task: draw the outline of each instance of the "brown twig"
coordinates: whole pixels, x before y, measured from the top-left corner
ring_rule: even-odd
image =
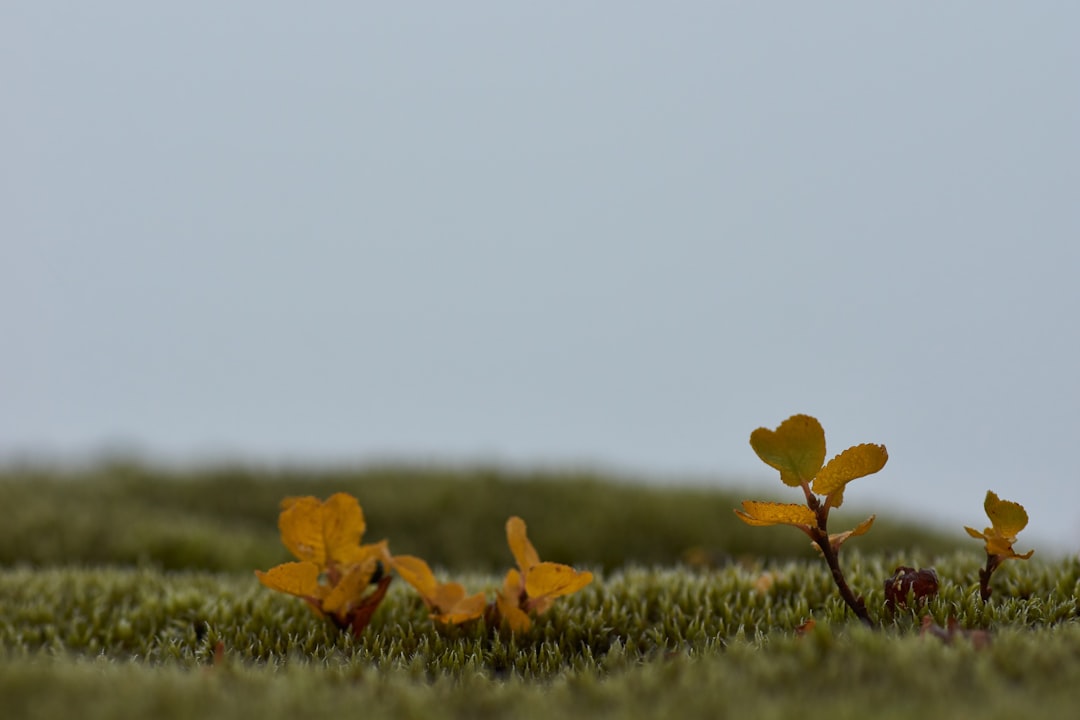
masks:
[[[1000,565],[1002,559],[999,555],[987,553],[987,566],[979,571],[980,587],[980,595],[983,602],[989,601],[992,591],[990,584],[991,576]]]
[[[873,627],[874,623],[869,616],[862,598],[855,595],[848,585],[839,564],[838,556],[831,545],[827,528],[829,506],[820,502],[805,486],[808,505],[815,514],[817,521],[817,528],[811,528],[811,538],[821,551],[843,600],[861,621],[868,626]]]

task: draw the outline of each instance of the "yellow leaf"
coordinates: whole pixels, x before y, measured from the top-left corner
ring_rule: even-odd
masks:
[[[994,528],[1003,536],[1015,539],[1016,535],[1025,528],[1028,523],[1028,516],[1025,509],[1018,503],[1002,500],[993,491],[988,491],[984,503],[984,508]]]
[[[986,540],[987,539],[985,534],[974,529],[966,526],[964,528],[967,533],[972,537],[976,539]]]
[[[404,555],[396,555],[391,560],[391,565],[401,578],[415,589],[430,606],[431,600],[434,596],[438,587],[438,583],[427,563],[419,557]]]
[[[497,609],[502,620],[508,624],[512,632],[523,632],[528,630],[531,626],[531,620],[526,613],[501,594],[498,594],[496,601]]]
[[[497,598],[497,608],[501,616],[516,630],[528,627],[528,616],[525,611],[542,613],[549,609],[557,597],[575,592],[592,581],[592,573],[579,572],[566,565],[540,561],[537,551],[528,539],[524,520],[514,515],[506,523],[508,543],[518,567],[509,571]]]
[[[834,534],[830,534],[829,539],[830,544],[834,552],[838,551],[845,542],[852,537],[865,534],[871,527],[877,516],[872,514],[868,519],[860,523],[854,529],[840,533]]]
[[[969,527],[963,528],[970,536],[984,541],[987,554],[1005,559],[1029,559],[1033,554],[1033,550],[1023,554],[1017,553],[1013,548],[1018,533],[1026,527],[1028,520],[1026,510],[1018,503],[1002,500],[993,491],[988,491],[984,503],[984,508],[992,523],[992,527],[987,528],[981,533]]]
[[[300,560],[313,562],[320,568],[325,568],[325,546],[322,535],[321,501],[314,497],[285,498],[282,502],[282,511],[279,516],[278,524],[283,544]]]
[[[419,592],[428,608],[433,611],[432,618],[440,622],[454,624],[477,618],[483,614],[487,603],[482,592],[467,598],[465,588],[457,582],[440,583],[436,580],[430,568],[424,560],[413,556],[396,556],[391,559],[391,564],[400,576]]]
[[[378,563],[373,559],[365,563],[352,566],[324,599],[322,609],[326,612],[335,614],[343,618],[352,607],[359,604],[373,577]]]
[[[531,568],[525,577],[525,584],[526,594],[531,598],[553,598],[571,594],[580,590],[592,582],[593,576],[591,572],[585,571],[578,571],[567,565],[549,562],[541,562]]]
[[[332,564],[354,564],[362,559],[364,552],[360,550],[359,541],[366,527],[362,511],[356,499],[344,493],[337,493],[324,502],[312,497],[286,498],[282,503],[283,509],[279,517],[279,527],[283,544],[300,560],[314,562],[321,570]]]
[[[852,480],[878,472],[884,467],[888,458],[886,448],[882,445],[870,444],[866,443],[849,448],[832,459],[818,473],[813,482],[812,491],[820,495],[828,495],[839,492],[830,505],[837,507],[842,503],[842,491],[845,485]]]
[[[434,620],[447,624],[458,624],[479,618],[484,615],[487,605],[486,598],[482,592],[469,597],[462,597],[446,608],[444,612],[431,615]],[[456,582],[449,585],[456,585],[461,588]],[[462,596],[464,592],[462,588]]]
[[[508,544],[518,566],[522,573],[526,573],[530,568],[540,562],[538,554],[536,550],[529,540],[526,533],[527,529],[525,523],[520,517],[511,516],[506,523],[506,529]]]
[[[766,526],[780,524],[787,524],[807,528],[817,525],[817,518],[813,511],[804,505],[756,501],[742,501],[743,510],[735,510],[736,515],[747,524],[754,526]]]
[[[1034,551],[1032,550],[1024,554],[1019,554],[1014,550],[1013,544],[1017,539],[998,536],[988,536],[986,546],[988,554],[1000,556],[1005,559],[1027,559],[1031,557]]]
[[[517,569],[512,568],[507,571],[502,587],[498,594],[505,596],[507,599],[512,600],[515,605],[519,605],[522,597],[525,592],[523,576]]]
[[[531,619],[520,607],[524,591],[522,575],[515,569],[510,569],[506,574],[503,585],[496,595],[496,608],[500,617],[509,625],[512,632],[519,632],[528,630],[531,625]]]
[[[320,588],[318,583],[320,570],[314,563],[307,561],[285,563],[272,568],[265,572],[256,570],[255,574],[263,585],[274,590],[301,597],[316,597],[320,595]]]
[[[325,544],[328,559],[333,562],[345,564],[356,562],[360,540],[366,530],[366,525],[362,510],[356,498],[344,493],[336,493],[326,500],[322,507]]]
[[[799,414],[786,419],[775,431],[760,427],[751,434],[750,444],[760,459],[770,466],[780,471],[782,481],[789,486],[799,486],[804,482],[809,483],[823,466],[826,452],[824,432],[819,422],[811,416]]]
[[[430,605],[437,612],[445,612],[459,603],[465,598],[466,592],[464,586],[456,582],[449,582],[447,583],[438,584],[430,596]]]
[[[509,626],[512,632],[526,632],[531,626],[531,619],[525,612],[518,608],[507,604],[505,606],[502,600],[498,600],[498,607],[500,615]]]

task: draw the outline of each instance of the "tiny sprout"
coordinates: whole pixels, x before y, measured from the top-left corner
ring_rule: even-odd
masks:
[[[1028,522],[1028,515],[1023,506],[1017,503],[1000,499],[994,492],[988,490],[984,503],[984,508],[993,525],[982,532],[965,526],[966,532],[974,538],[984,540],[987,557],[987,565],[979,571],[980,585],[980,594],[983,601],[987,601],[991,596],[990,579],[996,569],[1007,559],[1027,560],[1033,555],[1034,549],[1019,555],[1013,548],[1018,533],[1025,528]]]
[[[884,445],[862,444],[849,448],[825,464],[826,450],[824,429],[814,417],[800,414],[788,418],[775,431],[760,427],[751,434],[750,444],[761,460],[780,472],[780,481],[789,486],[802,488],[806,505],[753,501],[746,501],[735,512],[740,519],[753,527],[788,523],[805,533],[818,548],[830,568],[834,580],[846,604],[865,624],[872,624],[862,599],[855,596],[846,583],[837,558],[840,547],[850,538],[868,532],[876,516],[870,517],[852,529],[841,533],[829,534],[827,524],[829,510],[843,503],[845,486],[852,480],[878,472],[887,462],[888,456]]]
[[[520,517],[512,516],[506,523],[507,541],[518,567],[508,570],[502,587],[498,592],[494,608],[495,614],[509,626],[512,632],[527,631],[531,625],[530,613],[539,615],[548,611],[552,606],[556,598],[577,592],[592,582],[593,576],[591,572],[578,570],[563,564],[540,561],[538,553],[528,538],[526,524]]]
[[[337,493],[324,502],[314,497],[287,498],[282,501],[278,524],[283,543],[299,561],[281,564],[266,571],[254,571],[260,582],[266,587],[302,598],[317,615],[328,619],[340,629],[349,629],[357,636],[366,628],[386,593],[392,577],[384,574],[384,564],[390,561],[387,543],[359,544],[366,526],[361,507],[355,498],[345,493]],[[370,585],[376,585],[374,592],[366,593]]]
[[[430,617],[437,622],[448,625],[465,623],[483,616],[486,606],[486,599],[482,592],[468,597],[463,585],[456,582],[439,583],[427,563],[420,558],[406,555],[392,557],[391,563],[397,574],[419,593],[430,612]]]

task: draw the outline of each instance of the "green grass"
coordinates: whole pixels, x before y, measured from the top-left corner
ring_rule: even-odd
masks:
[[[1080,696],[1080,560],[1073,558],[1008,562],[994,578],[994,596],[988,605],[978,599],[977,572],[984,559],[978,543],[894,525],[905,540],[887,551],[874,530],[846,545],[841,560],[854,590],[864,596],[881,630],[867,630],[842,606],[824,564],[807,550],[804,536],[789,528],[742,528],[730,511],[737,496],[701,490],[657,490],[592,478],[410,471],[264,476],[238,470],[179,477],[133,467],[112,467],[72,477],[20,472],[0,480],[0,506],[10,509],[0,538],[0,694],[4,717],[296,718],[301,717],[531,718],[750,717],[906,718],[923,713],[945,718],[1071,717]],[[444,630],[432,625],[415,594],[398,580],[361,638],[339,633],[296,600],[259,586],[251,571],[285,559],[274,528],[279,497],[300,492],[325,496],[338,489],[356,493],[369,516],[369,539],[389,537],[394,551],[428,555],[444,577],[462,580],[469,590],[494,590],[511,561],[501,524],[512,511],[526,517],[540,554],[597,570],[595,583],[560,602],[525,634],[512,637],[482,624]],[[900,562],[937,568],[942,591],[922,610],[883,615],[883,581]],[[919,633],[922,616],[991,632],[988,647],[959,636],[951,644]],[[716,561],[714,567],[686,567],[678,559],[694,546],[703,546]],[[803,638],[794,631],[808,617],[818,624]],[[477,550],[479,560],[444,542]]]

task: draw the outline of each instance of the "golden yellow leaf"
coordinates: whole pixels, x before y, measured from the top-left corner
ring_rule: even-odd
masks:
[[[593,579],[592,573],[587,571],[578,571],[567,565],[549,562],[541,562],[531,568],[525,577],[525,587],[526,593],[530,599],[539,598],[554,598],[574,593],[588,585]]]
[[[826,455],[825,435],[820,423],[811,416],[800,414],[786,419],[775,431],[760,427],[751,434],[750,444],[760,459],[770,466],[780,471],[782,481],[789,486],[799,486],[804,482],[809,483],[822,467]]]
[[[531,626],[531,619],[525,612],[518,608],[505,603],[499,598],[498,603],[499,614],[502,618],[509,626],[512,632],[526,632]]]
[[[282,511],[279,516],[278,525],[283,543],[299,560],[312,562],[321,568],[325,568],[325,545],[322,534],[321,501],[316,497],[303,497],[287,498],[282,501]]]
[[[525,592],[523,576],[516,568],[510,568],[504,578],[504,582],[498,594],[505,596],[508,600],[512,600],[515,606],[519,604],[522,597]]]
[[[440,622],[453,624],[481,617],[487,605],[483,592],[466,598],[465,588],[458,582],[439,583],[425,561],[415,556],[394,556],[390,563],[402,578],[419,592],[428,608],[432,610],[432,618]]]
[[[352,607],[360,604],[364,594],[370,584],[378,563],[373,559],[365,563],[354,565],[349,570],[324,598],[322,608],[325,612],[332,613],[342,617],[348,613]]]
[[[1003,536],[1014,539],[1019,532],[1025,528],[1028,523],[1028,516],[1023,506],[1014,502],[1002,500],[992,491],[988,491],[984,503],[984,508],[995,530]]]
[[[965,526],[964,528],[967,533],[972,537],[976,539],[987,540],[986,535],[970,527]]]
[[[817,526],[817,518],[813,511],[804,505],[756,501],[742,501],[743,510],[735,510],[736,515],[747,524],[754,526],[766,526],[780,524],[786,524],[803,527]]]
[[[537,551],[528,539],[526,524],[520,517],[511,516],[506,523],[506,529],[508,544],[518,566],[522,573],[526,573],[530,568],[540,562]]]
[[[285,563],[274,567],[265,572],[256,570],[255,574],[263,585],[274,590],[301,597],[318,597],[320,593],[319,581],[320,568],[313,563],[308,561]]]
[[[352,564],[362,560],[365,554],[360,548],[359,541],[366,527],[362,511],[356,499],[344,493],[337,493],[322,503],[315,497],[286,498],[282,503],[283,509],[279,517],[279,527],[283,544],[299,559],[313,562],[322,569],[332,564]]]
[[[1017,540],[1014,538],[1007,538],[999,536],[988,537],[987,546],[987,552],[994,555],[998,555],[1006,559],[1027,559],[1031,557],[1035,551],[1031,550],[1024,554],[1017,553],[1013,547],[1013,543]]]
[[[430,606],[431,600],[435,595],[439,585],[427,563],[419,557],[404,555],[396,555],[391,558],[391,565],[401,578],[415,589]]]
[[[844,532],[834,534],[830,534],[829,539],[830,544],[834,552],[839,550],[842,545],[850,538],[856,536],[863,535],[869,530],[876,518],[876,515],[872,515],[852,529]]]
[[[988,491],[984,503],[984,508],[992,523],[992,527],[987,528],[982,532],[965,526],[965,531],[974,538],[984,540],[987,554],[1004,559],[1029,559],[1033,554],[1033,550],[1023,554],[1017,553],[1013,548],[1018,533],[1026,527],[1028,520],[1026,510],[1018,503],[1002,500],[993,491]]]
[[[366,529],[366,525],[362,510],[356,498],[345,493],[336,493],[326,500],[322,507],[325,545],[328,558],[331,562],[346,564],[358,562],[360,557],[364,557],[367,551],[360,549],[360,540]]]
[[[509,625],[512,632],[519,632],[528,630],[531,625],[531,619],[520,607],[524,592],[524,584],[522,576],[517,569],[512,568],[507,572],[502,586],[496,596],[496,608],[500,617]]]
[[[542,613],[550,608],[556,598],[579,590],[593,580],[590,572],[580,572],[566,565],[540,561],[537,551],[528,539],[524,520],[514,515],[506,523],[508,543],[518,567],[508,571],[503,587],[498,593],[496,605],[500,615],[516,630],[527,628],[529,620],[526,611]]]
[[[431,601],[430,605],[437,612],[445,612],[459,603],[465,598],[466,592],[464,586],[456,582],[439,583],[430,596]]]
[[[443,612],[431,615],[434,620],[447,624],[458,624],[480,618],[485,612],[487,605],[486,599],[483,593],[478,593],[472,596],[464,597],[464,591],[462,587],[462,596],[446,608]],[[451,583],[447,585],[456,585],[459,589],[461,586],[456,583]]]
[[[881,471],[887,461],[888,455],[885,446],[867,443],[848,448],[828,462],[818,473],[813,482],[812,491],[820,495],[827,495],[838,493],[830,505],[838,508],[842,502],[842,491],[845,485],[852,480]]]

